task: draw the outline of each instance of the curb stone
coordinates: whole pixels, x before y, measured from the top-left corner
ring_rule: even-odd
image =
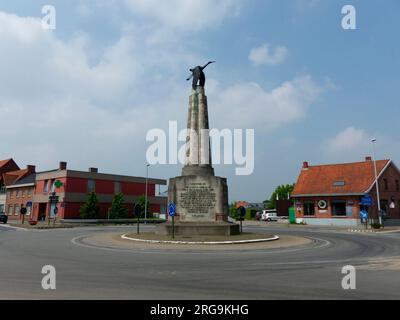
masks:
[[[121,236],[122,239],[139,242],[152,243],[165,244],[169,244],[202,245],[219,245],[234,244],[238,244],[255,243],[264,242],[275,241],[279,239],[279,236],[275,236],[270,238],[260,239],[243,240],[233,241],[212,241],[206,242],[208,241],[202,242],[197,241],[192,242],[188,241],[175,241],[169,240],[171,241],[163,240],[147,240],[128,237],[128,236],[129,235],[125,234]]]

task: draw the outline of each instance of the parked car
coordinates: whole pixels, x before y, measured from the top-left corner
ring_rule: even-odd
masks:
[[[263,221],[271,222],[272,221],[278,221],[278,218],[276,210],[263,210],[262,216],[261,219]]]
[[[0,222],[4,223],[5,224],[6,224],[8,220],[8,216],[3,212],[0,212]]]

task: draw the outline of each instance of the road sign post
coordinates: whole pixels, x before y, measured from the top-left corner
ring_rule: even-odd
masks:
[[[53,227],[55,227],[56,219],[57,218],[58,210],[57,204],[56,202],[53,212],[54,214]]]
[[[137,234],[140,234],[140,207],[137,203],[134,207],[134,213],[137,218]]]
[[[25,218],[26,213],[27,215],[27,210],[26,208],[22,206],[20,210],[20,214],[22,217],[22,224],[24,224]]]
[[[58,212],[57,203],[58,205],[59,200],[59,196],[56,195],[56,192],[52,192],[50,196],[49,197],[50,208],[51,208],[51,205],[54,204],[53,214],[56,216]],[[48,226],[50,226],[51,218],[51,213],[52,215],[51,209],[49,210],[48,221]],[[56,218],[54,218],[54,222],[53,225],[54,227],[55,223]]]
[[[175,221],[174,223],[176,211],[176,207],[175,203],[171,202],[168,205],[168,212],[170,217],[172,217],[172,239],[176,238],[175,237]]]
[[[368,227],[368,212],[366,210],[362,210],[360,213],[361,222],[365,220],[365,226],[367,230]]]
[[[239,214],[240,218],[240,233],[243,233],[243,229],[242,222],[245,217],[246,213],[246,208],[245,208],[242,206],[237,209],[237,213]]]

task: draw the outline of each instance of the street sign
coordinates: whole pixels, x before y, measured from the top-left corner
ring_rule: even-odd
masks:
[[[368,212],[364,210],[363,209],[360,213],[360,216],[362,220],[367,220],[368,218]]]
[[[174,217],[176,213],[176,207],[175,203],[171,202],[168,205],[168,210],[169,216]]]
[[[32,207],[32,203],[33,202],[29,201],[26,203],[26,207]]]
[[[241,217],[245,217],[246,213],[246,208],[242,206],[237,209],[238,213]]]
[[[139,205],[135,205],[134,210],[134,214],[136,217],[140,217],[141,211],[141,209]]]
[[[374,202],[371,196],[367,194],[365,195],[361,198],[361,200],[360,204],[364,206],[372,206]]]
[[[53,193],[49,196],[49,202],[52,203],[58,203],[59,201],[59,196],[57,196],[55,192]]]

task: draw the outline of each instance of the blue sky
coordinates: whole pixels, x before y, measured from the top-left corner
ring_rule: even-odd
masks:
[[[399,103],[400,43],[398,39],[400,2],[395,0],[375,1],[324,1],[320,0],[248,1],[241,0],[165,1],[148,0],[92,1],[68,1],[2,0],[0,6],[0,81],[4,84],[0,90],[0,116],[3,125],[2,144],[0,158],[12,157],[22,166],[29,163],[37,164],[40,171],[55,167],[60,160],[68,160],[70,168],[83,169],[96,165],[104,172],[138,175],[145,174],[146,132],[153,128],[167,128],[169,120],[176,120],[184,128],[190,87],[186,81],[189,67],[214,59],[218,62],[207,70],[210,120],[211,126],[219,128],[250,128],[255,130],[255,172],[249,176],[234,176],[234,166],[216,166],[217,174],[228,178],[231,200],[261,201],[268,197],[276,185],[295,181],[303,160],[308,160],[312,164],[361,160],[371,152],[370,138],[377,136],[377,157],[400,161]],[[41,9],[44,4],[54,5],[57,11],[57,29],[52,32],[40,29]],[[341,26],[341,8],[348,3],[357,9],[357,30],[343,30]],[[167,178],[180,174],[181,165],[151,167],[151,176]]]

